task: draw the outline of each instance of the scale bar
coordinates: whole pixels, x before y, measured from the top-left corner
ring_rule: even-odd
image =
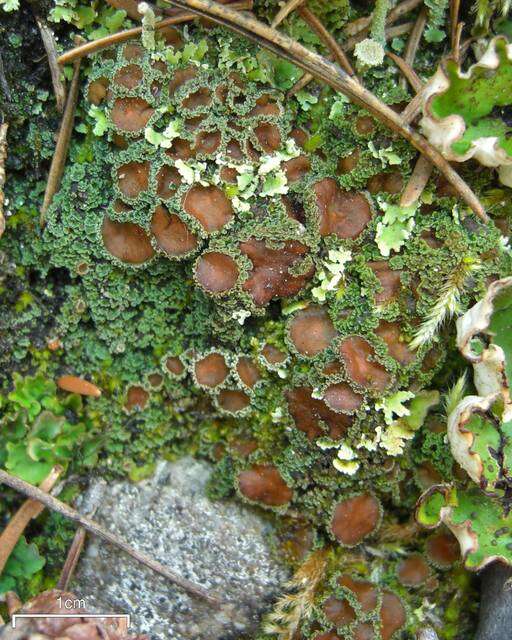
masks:
[[[127,628],[130,627],[130,614],[87,614],[83,613],[73,614],[53,614],[35,613],[31,614],[27,613],[28,614],[14,614],[12,617],[12,629],[16,628],[16,620],[26,618],[26,619],[35,618],[85,618],[89,619],[91,618],[106,619],[110,618],[119,619],[125,619],[126,621]]]

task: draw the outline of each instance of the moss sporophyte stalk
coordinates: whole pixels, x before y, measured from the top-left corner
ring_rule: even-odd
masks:
[[[20,135],[29,130],[32,145],[37,114],[26,115],[33,89],[24,85],[12,99],[11,118],[20,124],[11,141],[0,271],[2,328],[13,329],[0,337],[1,394],[0,466],[28,482],[38,485],[57,464],[72,481],[61,499],[72,501],[93,475],[139,481],[152,475],[158,460],[192,454],[215,463],[210,492],[213,499],[236,498],[264,510],[281,535],[279,550],[294,574],[262,621],[255,638],[330,640],[412,638],[422,627],[434,628],[440,639],[470,638],[474,630],[477,595],[469,572],[498,558],[511,563],[508,502],[510,477],[509,344],[511,269],[506,110],[509,45],[504,36],[489,40],[489,52],[465,75],[454,61],[443,63],[426,90],[420,127],[478,194],[493,219],[488,225],[465,208],[444,178],[435,171],[415,203],[404,207],[399,201],[417,160],[416,151],[362,108],[317,82],[287,96],[303,72],[223,28],[197,21],[154,30],[160,12],[149,5],[144,8],[143,35],[100,50],[82,61],[81,92],[64,176],[40,231],[36,220],[44,183]],[[24,600],[54,586],[73,532],[63,520],[45,512],[19,540],[0,577],[0,593],[16,590]],[[384,52],[404,48],[407,40],[386,42],[386,21],[393,4],[379,1],[355,52],[359,80],[384,102],[401,112],[411,97]],[[127,3],[57,2],[47,17],[64,40],[73,29],[94,40],[131,25]],[[443,56],[447,3],[430,1],[412,10],[423,13],[427,44],[421,41],[414,66],[426,82]],[[352,35],[353,21],[365,18],[356,4],[338,0],[332,5],[307,3],[341,42]],[[281,27],[304,44],[324,52],[320,41],[294,13]],[[58,116],[54,112],[38,133],[47,159]],[[6,524],[20,503],[13,492],[0,507],[0,520]],[[262,20],[271,21],[279,7],[260,0],[253,9]],[[10,12],[6,30],[15,34],[18,18]],[[471,392],[468,362],[474,365],[476,396]],[[486,95],[477,113],[474,96]]]

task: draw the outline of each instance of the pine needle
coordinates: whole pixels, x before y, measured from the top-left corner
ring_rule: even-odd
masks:
[[[449,276],[447,280],[442,286],[440,295],[424,322],[421,324],[409,346],[412,349],[416,349],[420,346],[431,342],[434,337],[441,327],[444,322],[452,317],[460,311],[460,298],[463,291],[466,279],[471,273],[480,268],[480,263],[475,261],[465,260],[456,267]]]
[[[266,634],[279,636],[279,640],[292,640],[302,620],[306,619],[312,614],[315,593],[319,582],[323,576],[327,562],[327,552],[322,549],[311,554],[285,586],[285,588],[294,592],[286,594],[279,599],[274,610],[267,618],[264,628]]]

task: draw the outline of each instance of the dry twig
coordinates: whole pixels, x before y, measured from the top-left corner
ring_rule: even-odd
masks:
[[[464,23],[460,22],[457,26],[455,30],[454,39],[453,43],[452,56],[456,63],[460,63],[461,55],[462,55],[461,44],[462,32],[464,27]]]
[[[413,122],[419,114],[422,106],[423,98],[423,93],[424,89],[422,88],[414,97],[403,110],[400,115],[405,124],[409,124]]]
[[[0,481],[30,498],[37,501],[53,511],[81,525],[88,531],[120,549],[140,563],[166,578],[192,595],[201,598],[213,606],[218,607],[223,603],[217,597],[209,593],[206,589],[183,577],[147,555],[135,549],[117,536],[108,531],[98,523],[36,487],[0,469]]]
[[[58,64],[57,59],[56,41],[53,32],[46,23],[34,12],[35,19],[39,29],[41,37],[47,56],[57,108],[59,112],[63,111],[66,100],[66,90],[61,78],[61,70]]]
[[[345,53],[335,39],[324,26],[320,20],[306,7],[301,6],[297,8],[297,12],[303,19],[316,33],[320,39],[330,51],[334,60],[351,76],[355,75],[352,67]]]
[[[424,6],[420,11],[408,38],[403,58],[406,63],[412,68],[413,67],[415,58],[421,39],[427,20],[427,11]]]
[[[83,527],[79,527],[76,532],[67,554],[66,559],[57,583],[57,588],[66,591],[73,576],[77,565],[84,547],[86,536],[86,531]]]
[[[404,0],[389,11],[386,17],[386,25],[391,25],[403,16],[412,11],[421,4],[424,0]],[[372,21],[372,13],[368,16],[362,17],[347,24],[344,28],[344,34],[347,36],[359,35],[363,39],[367,35]]]
[[[395,63],[402,73],[405,78],[409,83],[416,93],[423,87],[423,83],[412,67],[402,58],[392,52],[388,51],[386,53],[391,60]]]
[[[8,124],[4,123],[0,125],[0,237],[2,236],[5,230],[4,203],[5,199],[4,190],[6,175],[5,165],[7,156],[7,138]]]
[[[85,543],[86,535],[86,529],[81,525],[77,530],[69,550],[57,584],[57,588],[66,591],[72,578]],[[97,482],[86,503],[82,508],[82,512],[86,515],[92,518],[95,514],[102,500],[106,484],[103,482]]]
[[[311,82],[314,80],[313,75],[307,72],[301,76],[287,92],[286,95],[287,98],[290,98],[303,89]]]
[[[40,222],[41,226],[45,226],[45,216],[55,194],[59,188],[65,165],[70,140],[72,133],[79,90],[80,59],[74,61],[74,68],[73,75],[67,100],[59,131],[56,145],[50,168],[42,206],[40,216]]]
[[[277,28],[282,21],[292,12],[305,2],[305,0],[289,0],[278,12],[274,18],[271,24],[272,28]]]
[[[287,97],[291,97],[299,91],[307,86],[310,82],[314,80],[314,76],[311,74],[306,72],[290,89],[287,93]],[[392,27],[386,31],[386,39],[387,41],[393,38],[408,32],[412,27],[412,23],[405,23],[405,24]],[[355,38],[350,39],[341,47],[343,51],[348,53],[354,49],[359,40]],[[327,59],[332,61],[332,56]]]
[[[400,206],[407,207],[413,205],[420,197],[432,173],[433,167],[432,163],[424,156],[420,154],[413,171],[405,188],[401,196],[400,202]]]
[[[247,14],[239,13],[228,7],[209,0],[166,0],[184,9],[189,9],[201,16],[226,27],[291,62],[345,95],[355,103],[363,107],[392,130],[402,136],[435,164],[478,217],[487,223],[489,219],[477,197],[441,154],[421,135],[403,122],[401,116],[379,100],[376,96],[366,89],[355,79],[325,58],[309,50],[296,41],[264,24]]]
[[[15,514],[10,520],[6,527],[0,536],[0,574],[1,574],[14,548],[30,521],[40,515],[44,509],[40,502],[30,499],[25,501]],[[47,493],[53,488],[63,470],[61,466],[56,466],[42,482],[39,491]]]
[[[408,22],[398,25],[386,27],[385,34],[386,42],[396,37],[398,37],[410,32],[413,27],[414,22]],[[352,51],[358,43],[365,39],[366,33],[361,32],[347,39],[342,47],[345,52]]]
[[[458,51],[460,43],[460,38],[462,27],[459,23],[460,0],[450,0],[450,23],[451,43],[451,47],[452,53],[456,60],[458,57]]]
[[[85,43],[61,55],[57,60],[60,65],[63,65],[92,54],[106,48],[129,40],[140,36],[142,32],[142,27],[136,27],[121,31],[90,42]],[[173,16],[163,19],[155,24],[155,30],[166,28],[166,27],[191,21],[197,17],[196,14],[188,11],[179,11]],[[251,0],[242,0],[229,4],[235,10],[250,10],[253,4]]]

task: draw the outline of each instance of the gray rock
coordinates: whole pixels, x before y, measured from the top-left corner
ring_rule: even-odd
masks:
[[[97,539],[91,540],[79,566],[72,589],[84,599],[89,610],[101,613],[130,613],[132,618],[131,630],[148,633],[155,640],[208,640],[252,637],[263,612],[271,606],[271,602],[288,576],[286,571],[270,553],[272,529],[264,517],[247,507],[234,501],[219,502],[208,500],[204,491],[212,468],[206,463],[187,458],[173,463],[160,463],[153,478],[136,484],[117,482],[107,487],[95,519],[133,545],[183,575],[221,596],[227,604],[219,611],[190,596],[112,547]]]
[[[475,640],[510,640],[512,636],[512,568],[498,562],[494,562],[483,570],[481,576],[481,596],[479,622]]]

